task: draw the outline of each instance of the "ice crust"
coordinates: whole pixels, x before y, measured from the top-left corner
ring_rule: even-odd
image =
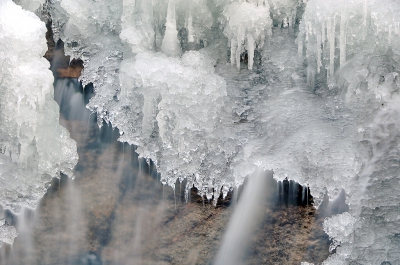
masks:
[[[46,29],[44,23],[34,14],[21,8],[10,0],[0,0],[0,55],[2,59],[0,81],[0,204],[4,210],[10,210],[14,213],[19,213],[23,207],[36,208],[37,202],[45,193],[53,177],[59,176],[60,171],[72,177],[72,170],[77,162],[76,143],[70,139],[68,131],[59,125],[59,115],[58,106],[53,97],[53,75],[49,69],[50,65],[47,60],[42,57],[47,49],[45,35]],[[12,239],[16,236],[15,229],[4,224],[4,215],[0,220],[0,242],[12,243]]]
[[[326,194],[332,200],[344,190],[349,211],[325,220],[325,230],[332,238],[337,251],[324,264],[380,264],[386,261],[396,264],[400,263],[396,230],[399,225],[399,126],[398,113],[399,99],[400,23],[400,5],[395,1],[356,0],[352,1],[315,0],[305,1],[230,1],[222,0],[206,1],[160,0],[156,1],[132,0],[102,2],[59,0],[54,2],[51,12],[57,36],[66,42],[67,52],[74,57],[83,59],[85,66],[81,80],[85,83],[93,82],[96,93],[87,107],[98,114],[100,124],[104,120],[119,128],[121,133],[120,140],[138,145],[138,155],[154,161],[161,175],[161,181],[173,187],[176,181],[188,180],[187,188],[194,186],[209,199],[216,199],[221,191],[225,195],[258,167],[274,170],[274,178],[281,180],[287,177],[310,187],[317,208]],[[296,21],[300,22],[296,45],[294,40]],[[256,63],[256,55],[261,57],[261,63]],[[283,28],[271,35],[272,29]],[[246,60],[248,70],[242,69]],[[229,61],[240,70],[230,67]]]

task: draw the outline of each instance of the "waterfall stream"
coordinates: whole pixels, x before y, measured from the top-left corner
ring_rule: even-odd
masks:
[[[262,215],[265,201],[270,197],[273,190],[270,179],[272,179],[273,172],[265,172],[259,170],[250,176],[247,184],[242,193],[229,224],[220,249],[216,258],[215,265],[221,265],[228,264],[237,265],[244,264],[244,256],[249,247],[249,240],[252,236],[253,230],[257,227]]]

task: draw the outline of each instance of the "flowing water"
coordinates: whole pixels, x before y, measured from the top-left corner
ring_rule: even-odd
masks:
[[[231,264],[236,265],[243,264],[245,255],[249,246],[249,240],[253,234],[253,230],[258,227],[258,223],[263,212],[262,210],[265,206],[263,202],[268,200],[273,190],[273,187],[271,181],[273,173],[272,171],[267,172],[259,171],[250,176],[249,180],[244,190],[229,224],[215,263],[217,265]]]

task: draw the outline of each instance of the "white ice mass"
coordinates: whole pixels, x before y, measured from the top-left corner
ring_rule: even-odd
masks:
[[[46,59],[42,57],[47,49],[45,36],[46,28],[43,22],[34,14],[21,8],[10,0],[0,0],[0,50],[1,62],[0,85],[0,204],[4,210],[10,210],[14,213],[19,213],[22,207],[36,208],[37,202],[45,193],[53,177],[59,176],[60,172],[71,176],[73,168],[77,162],[76,143],[69,138],[69,132],[59,124],[59,113],[57,104],[53,98],[53,75],[49,69],[50,65]],[[3,242],[12,243],[17,233],[14,228],[5,224],[3,214],[0,214],[0,247]]]
[[[122,141],[137,145],[139,155],[154,161],[161,175],[162,182],[174,187],[176,181],[188,180],[187,189],[195,185],[201,194],[211,200],[237,186],[258,167],[273,171],[276,179],[290,178],[310,187],[317,208],[326,194],[332,200],[344,189],[349,211],[326,219],[324,229],[333,240],[336,251],[324,264],[400,264],[400,106],[400,2],[391,0],[284,0],[236,0],[121,0],[105,1],[75,0],[52,0],[50,9],[56,41],[60,38],[65,42],[67,54],[83,60],[85,66],[81,79],[84,84],[93,83],[96,94],[86,107],[98,114],[100,125],[103,120],[120,129]],[[2,199],[3,208],[16,201],[11,208],[36,201],[44,192],[42,175],[50,176],[71,168],[76,160],[74,146],[65,130],[57,126],[55,103],[50,99],[52,78],[47,65],[40,57],[44,50],[44,25],[32,14],[19,8],[9,0],[0,0],[1,52],[3,58],[1,90],[1,142],[5,149],[1,171],[2,193],[15,191],[14,199]],[[32,177],[32,167],[39,168]],[[57,157],[49,155],[59,149]],[[23,178],[23,184],[13,179]]]

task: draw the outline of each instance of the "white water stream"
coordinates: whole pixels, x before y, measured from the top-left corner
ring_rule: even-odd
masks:
[[[226,265],[224,264],[239,265],[244,264],[244,258],[250,246],[250,239],[253,235],[254,230],[259,224],[264,214],[263,210],[265,206],[264,202],[270,197],[274,187],[269,186],[273,172],[259,169],[250,176],[237,204],[228,226],[214,264],[217,265]]]

